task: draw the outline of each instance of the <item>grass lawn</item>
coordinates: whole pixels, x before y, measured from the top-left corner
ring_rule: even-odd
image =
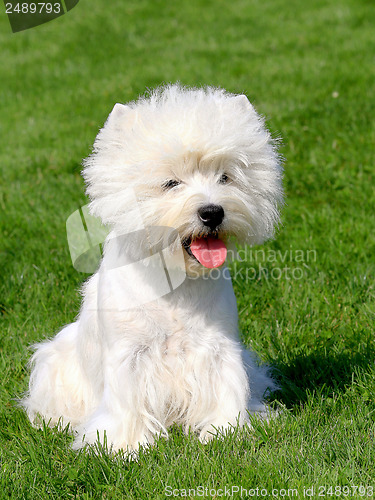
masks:
[[[375,205],[374,149],[375,143],[375,8],[370,0],[315,0],[310,2],[273,0],[193,0],[189,2],[83,0],[66,15],[36,28],[12,35],[4,10],[0,16],[0,90],[1,102],[0,129],[0,217],[1,233],[0,258],[0,498],[29,499],[113,498],[142,499],[184,496],[195,496],[241,498],[241,485],[251,497],[315,497],[371,497],[375,481],[374,209]],[[251,432],[245,430],[203,447],[194,436],[185,437],[178,428],[133,464],[100,452],[72,452],[70,433],[33,429],[14,401],[27,388],[29,346],[75,318],[79,307],[78,287],[86,277],[71,266],[65,231],[66,217],[86,202],[80,164],[114,103],[134,99],[148,87],[176,80],[189,85],[219,85],[233,92],[245,92],[266,120],[275,137],[281,136],[285,167],[286,204],[278,238],[262,247],[244,250],[245,261],[231,263],[243,340],[273,367],[282,389],[272,397],[282,413],[269,423],[255,421]]]

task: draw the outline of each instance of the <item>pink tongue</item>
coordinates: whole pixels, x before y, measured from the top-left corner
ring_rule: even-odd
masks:
[[[195,240],[191,243],[190,248],[193,254],[200,263],[204,266],[208,268],[215,268],[221,266],[224,262],[226,258],[227,254],[227,249],[224,243],[219,239],[213,238],[207,237],[209,238],[199,238]]]

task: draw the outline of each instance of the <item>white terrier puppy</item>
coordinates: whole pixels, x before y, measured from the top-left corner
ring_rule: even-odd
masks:
[[[76,434],[75,447],[106,440],[112,450],[124,449],[129,452],[152,443],[156,435],[167,435],[167,429],[174,423],[197,432],[203,442],[219,431],[246,422],[247,411],[265,412],[262,398],[266,389],[274,386],[265,369],[258,366],[252,355],[239,342],[236,303],[228,271],[225,265],[229,240],[233,238],[243,244],[258,244],[272,236],[279,217],[278,207],[282,201],[281,165],[275,147],[262,120],[244,95],[233,95],[215,88],[193,89],[172,85],[155,90],[150,96],[127,105],[117,104],[96,139],[92,155],[85,161],[84,176],[90,201],[90,211],[111,229],[99,269],[83,286],[83,302],[77,321],[63,328],[53,340],[42,343],[36,347],[28,394],[23,402],[31,421],[38,426],[43,418],[49,425],[70,423]]]

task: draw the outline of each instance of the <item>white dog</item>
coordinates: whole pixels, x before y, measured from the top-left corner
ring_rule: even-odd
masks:
[[[281,165],[275,147],[262,120],[244,95],[233,95],[215,88],[193,89],[172,85],[155,90],[150,96],[127,105],[117,104],[96,139],[92,155],[86,160],[83,173],[91,202],[89,210],[111,228],[99,269],[83,286],[83,303],[77,321],[63,328],[53,340],[39,344],[32,359],[33,365],[28,394],[23,403],[32,422],[38,426],[43,418],[48,424],[69,423],[76,432],[75,447],[106,440],[112,450],[124,449],[129,452],[152,443],[156,435],[167,435],[167,428],[174,423],[197,432],[203,442],[218,432],[246,422],[247,411],[265,412],[261,397],[274,383],[239,342],[236,303],[225,260],[229,241],[232,237],[241,243],[258,244],[272,236],[279,217],[278,207],[282,201]]]

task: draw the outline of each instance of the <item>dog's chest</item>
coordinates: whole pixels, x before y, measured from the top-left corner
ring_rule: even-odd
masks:
[[[189,346],[193,341],[187,329],[188,327],[184,317],[176,311],[170,311],[168,320],[165,324],[165,332],[164,341],[161,346],[163,361],[172,362],[177,358],[175,357],[182,358],[187,354],[187,350]]]
[[[212,330],[202,318],[196,318],[188,315],[178,310],[168,312],[168,321],[164,322],[165,328],[163,338],[159,345],[160,351],[160,357],[163,364],[163,368],[168,372],[176,379],[193,370],[198,361],[207,361],[214,356],[221,343],[222,335],[217,329]]]

